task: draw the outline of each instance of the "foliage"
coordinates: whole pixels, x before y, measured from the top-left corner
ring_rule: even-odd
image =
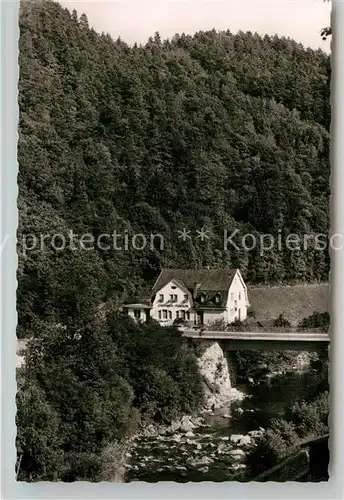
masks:
[[[285,419],[273,419],[269,428],[264,436],[259,442],[257,447],[248,455],[247,461],[251,471],[254,474],[258,474],[272,467],[288,456],[293,454],[299,447],[301,440],[319,437],[328,433],[328,424],[327,422],[329,409],[328,402],[328,392],[322,392],[314,401],[310,402],[303,401],[295,403],[291,409],[286,410]]]
[[[303,438],[322,436],[328,432],[328,422],[329,400],[328,402],[329,393],[325,391],[318,396],[312,404],[310,404],[304,401],[296,402],[287,413],[289,419],[295,423],[298,433]]]
[[[330,323],[330,316],[328,312],[318,313],[320,312],[314,311],[313,314],[306,318],[305,318],[300,322],[299,327],[304,328],[321,328],[327,331],[329,329]]]
[[[24,384],[19,390],[17,399],[18,453],[23,454],[20,477],[40,480],[101,480],[102,463],[98,456],[111,443],[121,442],[134,432],[140,418],[144,420],[169,421],[181,414],[195,412],[202,402],[203,394],[194,351],[174,329],[164,329],[155,323],[138,325],[127,318],[122,318],[116,314],[110,314],[105,325],[89,318],[89,324],[81,328],[71,325],[64,329],[39,324],[41,329],[30,342],[28,346],[24,371]]]
[[[326,27],[322,29],[320,35],[321,33],[321,36],[323,40],[327,40],[328,37],[332,35],[332,28],[330,27]]]
[[[239,350],[235,353],[237,365],[237,375],[247,380],[247,378],[251,377],[256,380],[260,378],[263,375],[280,370],[282,366],[291,366],[295,359],[295,351],[284,350],[280,351],[276,350],[247,350],[241,351]]]
[[[275,319],[273,325],[275,327],[291,327],[291,323],[284,317],[283,313],[280,313],[278,317],[278,318]]]
[[[257,446],[254,451],[249,454],[247,458],[247,464],[254,475],[258,474],[272,467],[284,458],[294,452],[297,448],[296,444],[298,440],[298,435],[294,424],[283,419],[279,420],[275,419],[271,422],[271,426],[267,431],[264,437],[257,444]]]
[[[256,314],[255,311],[250,308],[248,308],[247,313],[247,317],[250,318],[254,319],[256,318]]]
[[[43,390],[35,384],[30,383],[26,383],[25,389],[19,390],[17,396],[17,415],[16,419],[17,427],[17,451],[20,458],[20,471],[19,480],[33,481],[38,480],[59,480],[59,471],[63,470],[64,456],[62,446],[62,440],[59,432],[60,422],[59,415],[48,401]]]

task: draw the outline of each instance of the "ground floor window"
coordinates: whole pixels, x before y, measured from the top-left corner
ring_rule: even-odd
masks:
[[[136,319],[140,319],[141,317],[141,311],[139,310],[134,310],[134,316]]]
[[[177,319],[186,320],[190,320],[190,313],[189,311],[181,310],[177,310],[176,313],[176,317]]]
[[[163,310],[158,312],[159,319],[172,319],[172,311],[168,310]]]

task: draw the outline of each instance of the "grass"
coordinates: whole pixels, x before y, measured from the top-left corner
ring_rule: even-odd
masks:
[[[255,314],[255,320],[261,322],[266,327],[272,326],[273,321],[282,313],[285,318],[291,323],[292,327],[296,327],[302,319],[311,315],[314,311],[323,312],[327,312],[329,307],[329,287],[328,283],[322,283],[318,284],[307,284],[271,286],[248,287],[248,296],[251,307],[250,308]]]

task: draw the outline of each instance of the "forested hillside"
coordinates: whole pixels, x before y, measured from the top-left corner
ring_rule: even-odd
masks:
[[[293,40],[249,33],[199,32],[194,35],[175,35],[172,40],[162,41],[157,33],[145,46],[132,46],[89,28],[87,18],[50,1],[23,4],[20,20],[19,147],[19,237],[18,306],[21,335],[31,328],[34,319],[54,316],[63,321],[72,316],[77,323],[94,306],[109,299],[121,301],[145,291],[162,267],[239,266],[248,282],[263,283],[328,279],[328,251],[274,249],[266,252],[224,249],[224,232],[239,229],[240,233],[303,234],[328,233],[329,189],[330,59],[321,51],[307,50]],[[23,235],[68,235],[71,230],[78,235],[90,232],[95,238],[102,233],[141,234],[160,233],[164,238],[164,247],[121,250],[53,250],[46,239],[43,247],[23,253]],[[212,238],[182,241],[177,235],[184,227],[193,232],[204,227]]]
[[[127,440],[139,427],[140,422],[165,422],[183,414],[199,410],[204,393],[194,348],[173,329],[166,330],[154,323],[138,325],[110,310],[125,300],[146,293],[162,266],[195,267],[240,267],[248,283],[327,280],[328,251],[293,251],[275,248],[264,253],[224,247],[224,230],[255,234],[328,233],[329,174],[330,60],[323,52],[305,49],[294,41],[249,33],[199,32],[193,36],[177,35],[170,41],[162,41],[157,33],[145,46],[132,46],[89,28],[87,18],[49,1],[22,2],[20,21],[19,143],[18,314],[18,336],[33,337],[27,349],[25,366],[20,372],[17,400],[18,480],[117,480]],[[76,235],[127,234],[162,234],[164,248],[134,248],[82,249],[67,239],[71,231]],[[177,232],[185,228],[194,233],[203,228],[211,233],[211,239],[180,239]],[[63,250],[55,249],[64,238],[69,242]]]

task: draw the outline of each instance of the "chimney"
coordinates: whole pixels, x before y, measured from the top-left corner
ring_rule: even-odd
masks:
[[[195,283],[193,289],[193,299],[195,300],[197,296],[198,292],[199,289],[201,285],[199,284],[201,283]]]

